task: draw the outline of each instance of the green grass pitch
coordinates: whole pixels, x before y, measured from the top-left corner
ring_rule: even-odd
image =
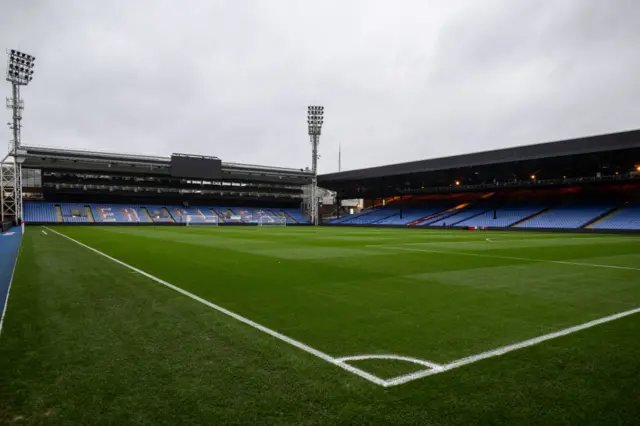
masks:
[[[640,240],[637,236],[416,230],[402,229],[280,227],[82,227],[26,228],[0,339],[0,424],[277,424],[519,424],[636,424],[640,416],[640,314],[634,314],[640,306]],[[630,315],[557,337],[553,333],[619,313]],[[498,355],[494,350],[551,334],[555,338]],[[57,233],[106,254],[110,259]],[[242,317],[230,317],[220,308]]]

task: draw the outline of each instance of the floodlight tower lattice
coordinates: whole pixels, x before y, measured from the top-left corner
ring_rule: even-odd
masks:
[[[12,97],[6,98],[6,107],[12,110],[12,120],[9,124],[13,134],[13,138],[9,143],[8,153],[0,163],[0,218],[2,222],[11,220],[17,223],[22,221],[22,177],[21,168],[25,153],[21,146],[21,123],[24,104],[20,96],[20,87],[28,85],[33,78],[35,57],[16,50],[12,49],[7,51],[6,81],[10,82],[12,86]]]
[[[309,197],[309,212],[312,224],[317,226],[319,223],[318,200],[317,196],[318,192],[317,187],[317,165],[319,157],[318,150],[319,142],[323,123],[324,113],[324,106],[308,106],[308,133],[310,137],[310,141],[312,146],[312,172],[313,174]]]

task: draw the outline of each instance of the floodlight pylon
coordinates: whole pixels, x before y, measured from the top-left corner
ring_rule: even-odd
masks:
[[[16,50],[12,49],[7,51],[6,81],[10,82],[12,86],[12,96],[6,99],[6,107],[12,110],[12,122],[8,123],[14,138],[9,142],[8,153],[0,163],[0,222],[12,221],[17,224],[21,222],[23,217],[22,211],[22,175],[21,168],[25,153],[21,147],[21,123],[24,104],[20,96],[20,86],[26,86],[33,80],[35,57]]]
[[[318,225],[319,223],[317,177],[317,165],[319,157],[318,150],[324,115],[324,106],[308,106],[308,133],[310,137],[310,141],[312,146],[312,171],[313,175],[309,193],[309,213],[312,225]]]

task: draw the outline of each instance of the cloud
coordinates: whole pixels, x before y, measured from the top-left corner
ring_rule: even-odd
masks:
[[[338,144],[343,150],[343,168],[356,168],[627,129],[638,127],[637,100],[640,95],[640,58],[636,53],[640,32],[635,18],[640,15],[640,3],[633,0],[611,2],[508,0],[473,1],[375,0],[329,0],[314,2],[300,0],[176,1],[162,0],[88,0],[11,2],[0,0],[0,38],[11,48],[18,48],[37,56],[35,80],[23,92],[25,103],[23,138],[26,143],[166,155],[174,151],[216,155],[227,161],[299,167],[310,165],[310,148],[306,131],[306,105],[324,104],[326,117],[321,144],[320,170],[326,172],[336,171]],[[1,135],[6,141],[11,136],[6,128]]]

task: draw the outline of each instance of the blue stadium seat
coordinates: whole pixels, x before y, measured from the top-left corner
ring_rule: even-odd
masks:
[[[87,204],[71,203],[59,203],[61,209],[64,222],[73,223],[88,223],[90,222],[86,208]]]
[[[55,204],[46,202],[23,202],[23,218],[26,223],[36,222],[41,223],[57,223]]]
[[[276,209],[271,209],[272,212],[276,213],[280,212],[285,214],[285,218],[287,216],[293,219],[295,223],[304,224],[309,224],[310,222],[304,215],[301,210],[294,208],[285,208],[274,211]],[[291,221],[287,219],[287,224],[292,223]]]
[[[95,223],[149,223],[149,221],[139,205],[113,204],[92,204],[91,209]]]
[[[407,207],[403,209],[402,219],[400,217],[400,213],[399,211],[395,214],[389,217],[373,222],[377,225],[407,225],[410,223],[426,217],[434,215],[448,208],[447,206],[439,205],[440,206],[418,207]]]
[[[144,205],[152,220],[155,223],[166,223],[179,222],[179,219],[177,220],[169,213],[167,207],[163,205]]]
[[[595,229],[626,230],[640,230],[640,205],[631,205],[631,206],[623,208],[596,224],[591,228]]]
[[[456,226],[495,227],[508,227],[519,221],[524,219],[544,209],[542,206],[522,206],[520,207],[505,207],[497,209],[496,213],[496,217],[494,220],[494,211],[492,209],[474,217],[466,219],[461,222],[456,223]]]
[[[560,207],[554,208],[516,226],[523,228],[543,228],[566,229],[572,229],[579,228],[583,226],[612,209],[615,205],[607,204],[600,204],[596,205],[584,204],[574,204]]]

